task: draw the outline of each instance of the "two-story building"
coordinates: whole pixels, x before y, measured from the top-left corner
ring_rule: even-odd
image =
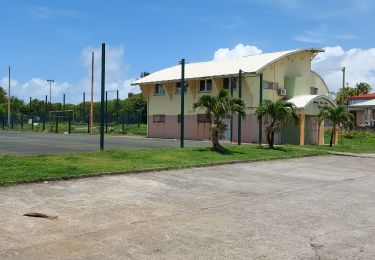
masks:
[[[276,143],[311,144],[323,144],[323,132],[324,124],[319,124],[316,117],[322,106],[328,105],[335,106],[334,102],[328,98],[328,89],[324,81],[318,74],[311,70],[311,61],[318,53],[324,51],[320,49],[300,49],[248,56],[233,60],[200,62],[196,63],[187,63],[185,67],[185,77],[187,84],[185,92],[185,104],[184,108],[185,120],[185,139],[205,140],[209,139],[209,121],[202,110],[193,111],[193,103],[197,101],[200,96],[206,94],[217,95],[221,89],[232,90],[234,96],[238,96],[238,82],[239,70],[242,70],[242,97],[247,107],[246,117],[242,119],[241,138],[243,142],[257,143],[261,137],[265,143],[265,127],[263,127],[263,134],[260,138],[258,122],[254,111],[263,100],[276,100],[284,98],[295,104],[301,117],[299,125],[292,123],[285,124],[282,130],[276,137]],[[148,137],[167,138],[179,139],[180,133],[181,66],[177,65],[153,73],[135,81],[131,85],[139,85],[148,103]],[[237,115],[233,115],[232,124],[227,120],[228,128],[224,138],[237,140]]]

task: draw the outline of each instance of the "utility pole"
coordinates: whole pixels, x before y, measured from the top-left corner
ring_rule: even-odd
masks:
[[[343,74],[342,89],[342,105],[346,104],[345,103],[345,99],[344,101],[345,95],[347,99],[348,97],[348,89],[345,89],[345,77],[346,67],[343,67],[342,70]]]
[[[101,104],[100,123],[100,150],[104,151],[104,108],[105,84],[105,43],[102,43],[102,53],[101,76]]]
[[[181,119],[180,126],[181,127],[180,132],[180,147],[183,148],[184,146],[184,101],[185,83],[185,59],[182,59],[180,65],[181,63],[181,85],[180,89],[181,101],[181,110],[180,115]]]
[[[52,79],[48,79],[47,81],[49,84],[50,89],[49,90],[50,94],[49,97],[50,101],[49,99],[50,103],[51,105],[51,95],[52,97],[51,92],[51,85],[53,81],[54,83],[54,80]]]
[[[90,134],[93,134],[93,130],[94,116],[93,112],[94,108],[93,104],[94,88],[94,52],[92,52],[92,67],[91,84],[91,96],[90,113]]]
[[[11,68],[9,65],[8,76],[8,128],[11,123],[11,89],[10,91],[11,85]]]

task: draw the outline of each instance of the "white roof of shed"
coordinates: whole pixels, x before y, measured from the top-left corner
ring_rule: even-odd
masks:
[[[354,104],[349,106],[351,108],[355,108],[370,107],[375,107],[375,99],[371,99],[371,100],[366,101]]]
[[[323,98],[327,100],[331,105],[336,106],[334,102],[326,96],[324,95],[299,95],[301,96],[296,96],[288,100],[288,102],[293,103],[296,107],[298,109],[304,109],[308,107],[311,103],[318,99]]]
[[[289,55],[305,51],[310,51],[315,53],[324,51],[321,49],[295,49],[297,50],[292,50],[270,53],[248,56],[233,60],[212,61],[195,63],[187,63],[185,66],[185,79],[192,79],[230,75],[237,75],[240,69],[245,73],[258,73],[266,67],[275,62]],[[137,85],[180,80],[181,76],[181,65],[177,65],[153,73],[145,77],[139,79],[133,82],[132,85]]]

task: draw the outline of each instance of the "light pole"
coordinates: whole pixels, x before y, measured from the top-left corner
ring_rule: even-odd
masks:
[[[47,79],[48,84],[49,82],[50,92],[50,97],[49,95],[50,99],[50,101],[49,99],[51,105],[51,86],[54,81],[53,79]]]

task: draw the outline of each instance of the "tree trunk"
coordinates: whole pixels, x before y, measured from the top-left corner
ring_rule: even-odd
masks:
[[[274,149],[274,131],[271,131],[270,146],[269,144],[270,149]]]
[[[331,135],[330,140],[330,147],[332,147],[333,143],[333,139],[335,132],[336,126],[335,122],[332,127]]]
[[[269,131],[267,131],[267,142],[269,146],[269,149],[271,149],[271,132]]]

